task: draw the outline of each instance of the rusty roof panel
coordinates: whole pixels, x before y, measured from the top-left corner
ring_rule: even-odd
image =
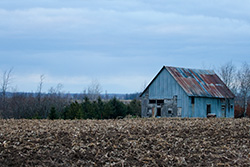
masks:
[[[171,67],[165,66],[165,67],[174,78],[189,96],[209,97],[224,98],[234,98],[234,95],[222,81],[216,74],[214,71],[207,70],[189,69],[183,68]]]

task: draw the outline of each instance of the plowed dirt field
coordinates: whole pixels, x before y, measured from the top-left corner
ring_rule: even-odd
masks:
[[[206,119],[194,119],[163,118],[159,119],[134,119],[112,120],[53,120],[0,120],[0,166],[101,166],[183,166],[250,166],[250,119],[220,119],[216,118]]]

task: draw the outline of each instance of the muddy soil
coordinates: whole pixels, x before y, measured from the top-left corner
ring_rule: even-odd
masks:
[[[130,166],[250,166],[250,119],[220,119],[216,118],[206,119],[191,119],[164,118],[160,119],[134,119],[112,120],[12,120],[0,120],[0,166],[100,166],[117,166],[121,167]]]

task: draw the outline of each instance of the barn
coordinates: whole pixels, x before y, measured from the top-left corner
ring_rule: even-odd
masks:
[[[225,117],[229,118],[234,117],[234,98],[235,96],[217,75],[214,71],[208,70],[192,69],[173,67],[167,66],[163,66],[163,67],[146,88],[140,95],[142,102],[142,107],[141,116],[144,117],[203,117],[201,118],[210,117]]]

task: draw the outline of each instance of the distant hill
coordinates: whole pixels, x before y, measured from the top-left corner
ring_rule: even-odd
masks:
[[[140,92],[135,93],[119,94],[116,93],[104,94],[102,94],[100,95],[102,99],[104,99],[108,100],[114,98],[114,97],[120,100],[128,100],[139,99]],[[41,96],[52,95],[57,95],[62,97],[66,97],[72,99],[79,100],[77,99],[82,99],[85,95],[81,93],[49,93],[42,93]],[[7,91],[6,96],[9,97],[9,98],[14,96],[15,95],[21,95],[26,97],[33,96],[31,97],[35,97],[39,94],[38,93],[28,92],[17,92],[11,93],[13,92],[8,92]]]

